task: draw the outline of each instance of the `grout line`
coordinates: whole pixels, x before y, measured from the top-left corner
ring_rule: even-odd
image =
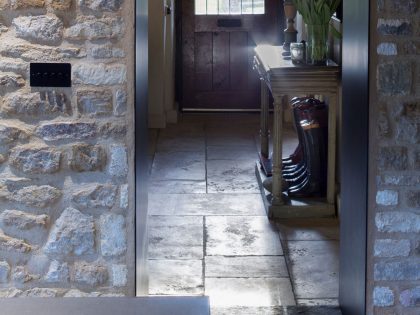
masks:
[[[208,194],[208,147],[207,130],[207,124],[204,124],[204,135],[205,153],[205,174],[206,190],[206,194]]]
[[[203,250],[202,269],[202,276],[204,295],[206,292],[206,268],[205,259],[207,255],[207,251],[206,246],[207,241],[206,224],[206,218],[207,217],[203,216]]]

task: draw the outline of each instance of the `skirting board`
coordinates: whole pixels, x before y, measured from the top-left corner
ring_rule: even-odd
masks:
[[[272,205],[270,201],[271,197],[270,193],[264,189],[262,183],[267,178],[261,169],[259,161],[256,161],[255,171],[265,208],[269,218],[279,218],[283,219],[288,218],[309,218],[330,217],[335,216],[335,206],[331,204],[326,203],[324,199],[312,198],[292,199],[286,200],[284,205]]]
[[[0,299],[0,311],[1,315],[93,315],[120,315],[118,314],[130,315],[209,315],[210,313],[208,297],[201,296],[199,297],[148,297],[126,298],[108,298],[104,297],[92,298],[18,298]]]

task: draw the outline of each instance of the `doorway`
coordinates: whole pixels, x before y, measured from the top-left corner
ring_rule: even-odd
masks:
[[[366,186],[367,178],[367,151],[368,83],[368,32],[369,4],[362,1],[356,1],[351,3],[344,3],[344,18],[347,24],[344,30],[343,79],[343,118],[342,153],[342,191],[341,198],[342,202],[341,249],[340,259],[341,263],[340,278],[340,302],[344,314],[364,314],[365,303],[366,263],[366,208],[367,190]],[[358,125],[358,142],[354,141],[355,137],[351,135],[354,125]],[[358,91],[364,91],[364,93],[351,93],[354,83],[359,87]],[[138,110],[144,104],[137,103]],[[138,202],[138,210],[144,209]],[[355,199],[358,207],[353,207]]]
[[[258,110],[260,94],[259,81],[253,69],[253,50],[255,46],[262,43],[275,45],[282,43],[283,35],[279,31],[284,24],[280,1],[275,0],[243,1],[215,0],[183,0],[178,3],[176,12],[179,25],[176,35],[182,39],[178,51],[179,64],[178,71],[178,78],[182,80],[182,90],[178,90],[178,99],[184,111],[243,111]]]

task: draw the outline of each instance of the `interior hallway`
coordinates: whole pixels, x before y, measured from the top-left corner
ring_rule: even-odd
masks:
[[[338,225],[336,220],[328,219],[271,222],[267,219],[254,172],[255,161],[257,157],[256,137],[259,129],[259,114],[184,114],[180,123],[161,130],[151,130],[150,141],[149,227],[150,295],[209,295],[213,314],[278,314],[282,305],[337,305],[338,289]],[[289,136],[285,146],[285,155],[292,152],[297,142],[292,132],[286,132]]]

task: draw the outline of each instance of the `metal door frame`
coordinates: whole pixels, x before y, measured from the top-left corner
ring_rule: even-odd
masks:
[[[343,93],[341,153],[341,191],[340,264],[340,305],[344,315],[363,315],[366,311],[367,223],[368,175],[369,105],[369,31],[370,1],[358,0],[344,1],[343,18],[343,52],[342,79]],[[147,47],[147,0],[137,0],[136,15],[136,121],[136,172],[137,254],[137,294],[144,294],[144,279],[147,279],[147,273],[144,269],[144,252],[147,247],[144,236],[147,230],[144,219],[144,213],[147,217],[147,194],[143,167],[147,164],[147,149],[144,144],[147,139],[147,59],[142,55]],[[359,92],[353,94],[354,89]]]

